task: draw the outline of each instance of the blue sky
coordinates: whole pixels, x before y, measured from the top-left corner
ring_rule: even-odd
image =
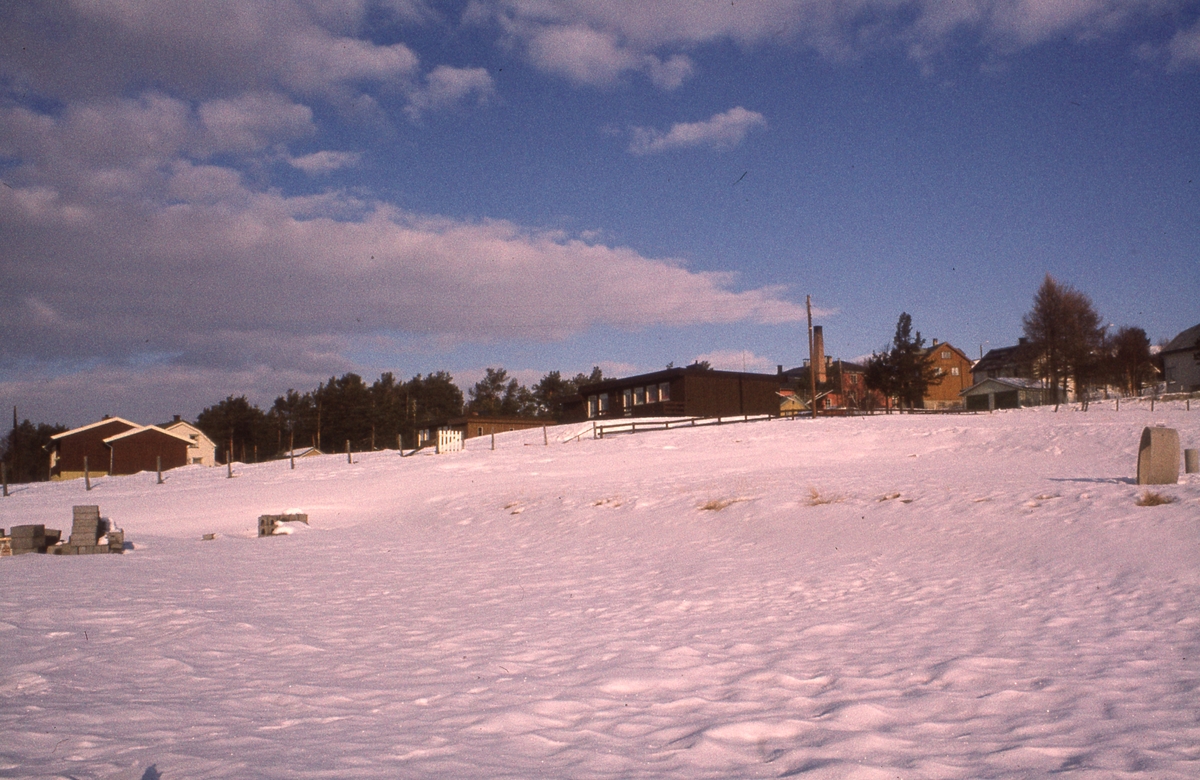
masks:
[[[719,367],[769,371],[805,358],[804,299],[811,294],[830,354],[852,360],[886,345],[903,310],[925,337],[949,341],[970,354],[1015,342],[1034,292],[1046,273],[1089,294],[1107,323],[1142,326],[1156,342],[1200,322],[1200,3],[1165,0],[902,0],[621,3],[578,0],[175,2],[7,2],[0,12],[0,401],[34,420],[79,424],[108,413],[149,421],[188,416],[232,393],[265,406],[290,387],[306,391],[333,375],[450,371],[464,389],[496,365],[531,384],[548,371],[626,374],[706,358]]]

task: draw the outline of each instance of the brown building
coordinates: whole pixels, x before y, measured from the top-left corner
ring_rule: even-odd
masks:
[[[834,412],[843,413],[885,407],[885,400],[879,392],[867,388],[865,380],[865,368],[858,364],[826,357],[823,371],[817,371],[818,412]],[[780,368],[785,381],[807,408],[807,400],[810,394],[809,366],[805,365],[785,371]]]
[[[619,379],[606,380],[581,386],[579,399],[564,405],[564,417],[568,420],[601,419],[627,417],[686,416],[705,417],[770,414],[778,415],[780,411],[779,391],[783,383],[781,375],[713,370],[694,366],[687,366]]]
[[[963,392],[973,384],[971,376],[972,362],[962,351],[948,343],[940,343],[935,338],[927,351],[930,362],[937,374],[938,380],[929,384],[923,399],[923,406],[927,409],[959,409],[964,408]]]
[[[553,420],[525,417],[503,416],[485,416],[474,414],[463,417],[453,418],[436,422],[418,431],[418,446],[436,440],[436,431],[441,429],[461,430],[464,440],[472,438],[513,431],[541,427],[548,424],[554,424]]]
[[[174,433],[155,426],[143,426],[123,432],[105,439],[104,444],[109,448],[111,455],[109,475],[129,475],[144,471],[154,471],[161,466],[164,471],[189,464],[188,452],[193,443],[187,436]]]
[[[105,439],[139,427],[136,423],[117,417],[107,417],[99,421],[52,436],[48,447],[50,462],[50,476],[52,480],[58,480],[80,478],[84,476],[86,459],[87,470],[94,474],[108,473],[111,459],[111,451],[104,443]]]

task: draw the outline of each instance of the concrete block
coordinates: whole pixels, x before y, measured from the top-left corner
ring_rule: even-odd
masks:
[[[124,552],[124,532],[121,530],[110,530],[108,533],[108,552],[112,553],[121,554]]]
[[[41,537],[45,537],[45,526],[40,524],[29,524],[13,526],[9,535],[15,539],[19,539]]]
[[[1196,449],[1184,449],[1185,473],[1200,473],[1200,452]]]
[[[100,510],[98,505],[77,505],[73,507],[73,519],[77,521],[80,520],[88,520],[93,519],[98,521],[100,518]]]
[[[1142,485],[1176,484],[1179,478],[1180,466],[1180,446],[1178,433],[1175,429],[1154,427],[1148,427],[1143,430],[1138,455],[1137,484]]]
[[[273,536],[278,526],[279,516],[275,515],[262,515],[259,518],[258,537]]]
[[[11,542],[11,538],[7,536],[0,536],[0,557],[11,557],[13,554]]]

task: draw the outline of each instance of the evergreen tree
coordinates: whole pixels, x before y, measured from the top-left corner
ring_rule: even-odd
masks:
[[[1087,388],[1097,379],[1104,342],[1104,329],[1090,299],[1069,285],[1061,284],[1047,274],[1035,295],[1033,308],[1022,318],[1030,355],[1039,374],[1045,382],[1056,404],[1067,399],[1068,385],[1074,380],[1077,397],[1086,402]]]
[[[14,423],[12,429],[0,442],[0,461],[5,464],[8,482],[15,484],[49,480],[49,458],[46,448],[50,443],[51,437],[68,429],[61,425],[34,424],[27,419],[19,424],[16,423],[16,412],[14,409]]]
[[[924,397],[930,384],[935,384],[940,381],[933,365],[932,357],[924,345],[924,340],[919,331],[913,332],[911,315],[902,312],[898,320],[891,350],[888,357],[895,383],[895,394],[901,405],[907,405],[910,409],[922,406]]]
[[[560,419],[563,413],[563,403],[578,394],[577,386],[573,380],[564,380],[558,370],[547,373],[532,389],[533,398],[536,408],[535,412],[536,416],[552,419]]]
[[[484,378],[475,384],[468,392],[469,400],[466,407],[469,413],[487,416],[532,416],[536,408],[536,403],[532,394],[515,379],[510,379],[506,370],[502,368],[494,369],[489,367]]]
[[[1150,349],[1150,341],[1143,328],[1126,326],[1118,330],[1111,342],[1109,373],[1113,383],[1126,395],[1139,395],[1143,387],[1152,379],[1154,370],[1153,359]]]
[[[234,460],[252,461],[256,452],[259,458],[263,458],[274,452],[276,437],[274,429],[267,417],[258,407],[251,404],[244,395],[237,397],[229,396],[224,400],[203,410],[195,423],[216,445],[218,461],[227,462],[230,451]]]

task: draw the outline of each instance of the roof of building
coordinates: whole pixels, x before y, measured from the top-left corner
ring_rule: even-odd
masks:
[[[581,396],[636,384],[649,384],[665,381],[682,376],[707,376],[741,378],[756,381],[780,380],[780,376],[776,374],[766,374],[747,372],[738,372],[704,368],[693,365],[680,367],[673,367],[650,373],[621,378],[605,379],[598,382],[582,385],[579,389]]]
[[[1045,386],[1041,380],[1034,380],[1015,377],[991,377],[983,380],[960,392],[960,395],[966,395],[986,384],[998,384],[1012,389],[1039,390],[1043,390]]]
[[[1200,323],[1182,332],[1173,338],[1163,349],[1160,354],[1164,354],[1182,351],[1188,351],[1200,348]]]
[[[98,421],[54,435],[50,437],[51,441],[59,440],[103,425],[115,422],[124,424],[132,428],[142,427],[138,424],[120,417],[106,417]]]
[[[1023,345],[1019,344],[1010,346],[991,349],[978,361],[972,367],[972,372],[978,372],[998,369],[1017,362],[1017,352]]]
[[[171,437],[189,445],[192,445],[192,440],[188,437],[169,431],[157,426],[137,426],[134,428],[106,438],[103,441],[107,446],[119,440],[131,437],[143,435],[149,433],[156,433]]]

